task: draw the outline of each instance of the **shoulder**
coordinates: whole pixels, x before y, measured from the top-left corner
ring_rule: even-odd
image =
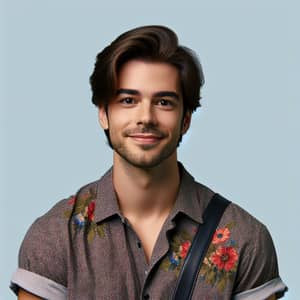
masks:
[[[229,226],[232,230],[241,247],[244,245],[250,246],[254,248],[261,246],[260,244],[264,244],[264,246],[273,245],[269,232],[265,225],[255,217],[248,212],[244,209],[234,202],[232,202],[226,209],[221,219],[218,227],[224,227]],[[185,171],[185,178],[190,179],[185,181],[187,186],[191,186],[193,188],[190,190],[186,190],[186,192],[195,191],[196,197],[200,211],[200,213],[204,213],[205,209],[210,201],[216,193],[216,192],[211,189],[203,184],[195,181],[193,177]],[[232,201],[232,198],[227,200]]]
[[[239,252],[241,260],[240,263],[245,260],[246,256],[249,260],[250,257],[259,256],[261,261],[267,258],[272,261],[272,265],[277,268],[277,263],[274,245],[268,228],[259,220],[247,211],[234,202],[231,202],[224,212],[224,213],[218,225],[217,229],[221,234],[223,230],[230,235],[232,244],[235,245]],[[195,184],[198,196],[198,200],[203,208],[204,210],[212,198],[216,193],[202,183],[195,182]],[[276,272],[274,268],[274,277]]]
[[[223,220],[221,221],[228,221],[232,220],[233,221],[237,224],[239,228],[239,232],[243,234],[243,236],[248,237],[246,238],[251,238],[256,237],[254,236],[258,234],[267,235],[268,231],[265,225],[259,220],[247,211],[234,202],[232,202],[228,207],[224,213]]]
[[[259,220],[243,208],[234,202],[231,202],[229,206],[226,209],[217,228],[229,226],[234,234],[235,238],[239,241],[239,246],[241,247],[247,245],[254,249],[258,247],[264,246],[268,246],[269,250],[273,250],[273,243],[269,231],[265,225]],[[194,184],[196,191],[198,200],[201,206],[205,209],[212,198],[216,193],[208,187],[200,183],[195,181]],[[232,199],[227,199],[230,201]]]
[[[68,266],[72,257],[70,249],[70,239],[72,238],[70,234],[70,221],[73,216],[73,211],[82,203],[82,199],[88,195],[96,193],[99,180],[81,187],[75,195],[62,200],[57,203],[46,213],[40,217],[31,225],[24,238],[19,251],[19,267],[13,275],[11,281],[11,289],[17,294],[19,287],[43,298],[50,299],[66,299],[68,276]]]
[[[53,242],[57,239],[63,240],[64,242],[65,238],[64,234],[67,234],[67,228],[70,216],[72,211],[80,201],[79,201],[83,196],[89,195],[96,194],[99,180],[88,184],[80,188],[75,194],[63,199],[58,202],[47,212],[43,215],[36,219],[29,229],[24,239],[23,245],[28,240],[30,240],[31,245],[34,244],[34,239],[37,238],[39,240],[46,234],[48,238],[52,236],[56,238]],[[58,235],[55,233],[59,233]]]
[[[239,255],[239,263],[238,276],[242,279],[246,273],[251,274],[251,278],[247,278],[248,284],[252,279],[253,285],[257,286],[274,278],[278,277],[278,267],[276,251],[274,245],[271,235],[266,225],[236,204],[232,203],[225,212],[221,222],[223,228],[228,227],[230,230],[232,238],[235,242]]]
[[[72,213],[78,203],[78,198],[89,193],[96,192],[98,180],[84,186],[75,194],[64,199],[58,202],[46,213],[37,219],[36,219],[27,232],[20,247],[19,256],[19,268],[23,269],[50,279],[65,286],[67,274],[66,273],[69,251],[68,247],[70,238],[69,231],[69,224]]]
[[[78,204],[79,200],[84,197],[88,195],[96,195],[97,191],[99,180],[90,183],[85,185],[79,189],[76,193],[65,198],[59,201],[47,212],[36,220],[32,225],[29,232],[34,231],[38,232],[41,230],[45,230],[49,233],[59,231],[66,226],[69,220],[68,220],[70,216],[68,212],[73,210]]]
[[[237,299],[244,299],[243,297],[250,296],[254,299],[264,299],[271,295],[284,292],[285,286],[279,277],[277,259],[275,248],[270,234],[266,226],[260,221],[238,205],[233,202],[226,208],[213,235],[212,240],[205,257],[200,272],[201,278],[211,285],[230,289],[230,293],[238,296]],[[202,216],[215,192],[206,186],[194,180],[191,175],[184,171],[183,181],[186,187],[185,194],[191,196],[195,190],[197,205],[193,205]],[[197,217],[197,213],[192,210],[190,214]]]
[[[277,257],[273,241],[270,233],[266,226],[260,221],[238,205],[232,202],[225,211],[218,228],[214,237],[213,243],[222,245],[222,241],[225,241],[226,249],[230,249],[235,255],[236,264],[235,277],[234,294],[247,294],[259,297],[266,294],[270,295],[284,291],[285,287],[279,276]]]
[[[286,287],[279,276],[277,257],[273,241],[270,233],[267,227],[255,217],[235,203],[231,203],[225,211],[212,238],[211,244],[208,250],[204,264],[207,268],[201,269],[208,271],[204,274],[214,275],[222,281],[220,278],[230,278],[234,279],[232,287],[232,294],[236,295],[237,299],[244,299],[248,296],[257,299],[264,299],[272,295],[282,295],[286,289]],[[199,191],[207,197],[201,197],[205,200],[206,206],[214,193],[208,188],[199,184]],[[207,266],[215,266],[214,271],[209,273],[210,267]]]

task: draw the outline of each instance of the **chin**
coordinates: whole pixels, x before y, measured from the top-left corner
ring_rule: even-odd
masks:
[[[128,163],[133,166],[137,168],[146,169],[150,169],[156,167],[162,163],[163,161],[163,159],[152,159],[148,160],[142,159],[130,159],[122,157],[128,162],[126,163]]]
[[[172,153],[167,155],[152,156],[148,154],[146,155],[134,155],[133,153],[124,155],[124,153],[119,153],[121,152],[116,151],[121,159],[127,162],[128,164],[133,166],[137,168],[146,169],[150,169],[158,166],[165,161],[170,157]]]
[[[168,145],[168,147],[160,147],[160,149],[157,147],[148,146],[150,145],[144,146],[149,149],[141,149],[140,147],[137,149],[130,149],[127,147],[115,144],[114,150],[118,155],[120,159],[137,168],[146,169],[150,169],[158,166],[168,160],[176,151],[177,148],[175,144]]]

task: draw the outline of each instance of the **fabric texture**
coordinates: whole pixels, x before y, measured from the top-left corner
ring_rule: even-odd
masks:
[[[180,187],[176,201],[172,210],[164,224],[157,239],[150,261],[147,263],[141,242],[126,218],[120,212],[112,181],[112,170],[108,171],[100,180],[84,186],[74,195],[57,203],[49,212],[36,220],[26,234],[19,252],[19,268],[11,280],[11,287],[16,293],[19,287],[47,299],[170,299],[174,291],[179,272],[193,239],[198,224],[203,222],[202,215],[208,203],[214,194],[212,190],[199,183],[179,164],[181,175]],[[271,237],[265,226],[233,202],[226,210],[214,235],[199,272],[192,299],[233,299],[249,299],[250,294],[269,296],[276,293],[281,296],[287,288],[279,277],[276,254]],[[254,298],[260,300],[259,296]]]
[[[64,300],[67,296],[67,288],[51,280],[39,275],[23,269],[18,269],[13,275],[12,280],[14,284],[12,287],[16,294],[18,289],[14,289],[18,286],[26,287],[26,290],[43,298],[48,299]]]

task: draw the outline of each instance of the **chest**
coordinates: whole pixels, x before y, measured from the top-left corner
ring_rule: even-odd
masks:
[[[150,241],[153,246],[151,259],[147,260],[147,255],[140,237],[132,227],[117,220],[109,223],[102,224],[100,228],[94,228],[94,234],[90,234],[90,229],[72,236],[73,242],[68,255],[68,290],[70,299],[147,299],[147,295],[152,299],[170,299],[176,285],[179,273],[195,232],[195,223],[185,223],[184,227],[173,224],[166,224],[159,229],[149,231],[145,229],[141,230],[142,235],[153,234],[151,239],[146,238],[146,243]],[[224,296],[224,289],[221,294],[213,285],[209,285],[205,280],[204,273],[200,273],[196,285],[193,299],[231,299]],[[225,286],[226,293],[231,294],[232,284],[228,281]]]
[[[152,256],[152,254],[156,244],[159,243],[158,241],[160,234],[164,234],[162,229],[166,218],[160,218],[162,219],[149,220],[132,222],[130,219],[127,224],[128,229],[139,242],[143,250],[147,264],[149,264]]]

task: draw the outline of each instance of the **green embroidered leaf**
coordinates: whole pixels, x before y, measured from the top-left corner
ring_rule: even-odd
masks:
[[[101,224],[96,226],[97,233],[101,238],[105,236],[105,224]]]
[[[180,268],[176,268],[174,271],[177,278],[179,276]]]
[[[180,244],[181,245],[180,241],[175,241],[177,242],[174,241],[171,245],[171,247],[172,251],[177,252],[179,248]]]
[[[89,228],[88,235],[87,233],[87,238],[88,242],[90,242],[94,240],[96,232],[95,231],[93,228]]]
[[[200,271],[200,275],[203,276],[207,275],[206,274],[209,270],[209,269],[208,265],[204,264],[202,264]]]
[[[85,202],[87,202],[87,201],[91,196],[89,192],[82,194],[80,197],[81,200]]]
[[[96,223],[92,222],[90,222],[89,225],[90,225],[90,229],[92,229],[94,231],[98,230],[97,229],[97,227]]]
[[[84,202],[77,202],[74,211],[75,216],[77,214],[82,213],[86,210],[85,209],[86,206]]]
[[[224,227],[226,227],[230,230],[233,230],[231,229],[235,226],[235,222],[234,221],[229,223]]]
[[[211,243],[207,251],[206,257],[209,258],[212,252],[215,252],[216,248],[216,246],[215,245]]]
[[[95,199],[95,194],[91,189],[90,191],[82,195],[81,198],[84,202],[85,200],[85,205],[88,205],[91,201]]]
[[[72,214],[72,210],[69,210],[64,212],[64,217],[69,219],[70,218]]]
[[[226,286],[226,282],[227,283],[226,277],[220,277],[222,278],[218,281],[217,285],[217,289],[222,292],[222,290],[223,292]]]
[[[165,258],[162,262],[160,267],[165,271],[168,271],[170,264],[169,260],[167,259],[169,258]]]
[[[75,214],[82,213],[84,213],[86,208],[90,202],[94,199],[93,195],[89,194],[91,193],[86,193],[82,195],[80,195],[77,199],[75,209]]]
[[[95,199],[91,197],[90,197],[86,199],[85,200],[85,205],[84,203],[85,207],[89,207],[87,206]]]
[[[85,229],[87,234],[87,238],[88,242],[92,242],[97,234],[101,237],[105,237],[104,225],[106,224],[102,224],[98,227],[96,223],[93,221],[94,217],[95,203],[90,206],[90,202],[95,201],[95,193],[91,190],[83,194],[82,193],[78,195],[75,202],[75,206],[73,212],[74,218],[72,224],[72,228],[77,232],[82,231],[80,230]],[[72,217],[72,210],[67,210],[69,211],[64,212],[64,216],[69,218]],[[75,196],[69,198],[72,200],[69,204],[73,204],[73,202],[73,197],[75,201]]]
[[[211,284],[212,286],[215,283],[216,279],[216,273],[213,269],[209,269],[206,275],[206,279],[207,283]]]
[[[170,244],[175,245],[180,245],[181,243],[181,239],[177,236],[175,236],[173,242]]]
[[[181,236],[184,241],[188,240],[191,241],[191,236],[185,231],[184,230]]]

